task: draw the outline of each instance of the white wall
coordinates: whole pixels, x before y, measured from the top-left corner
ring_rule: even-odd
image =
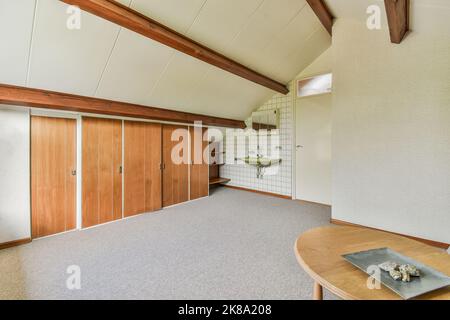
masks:
[[[297,199],[321,203],[331,205],[332,201],[331,196],[331,126],[332,122],[331,117],[332,104],[331,93],[322,95],[300,98],[295,99],[296,112],[295,110],[296,153],[295,151],[296,162],[295,173],[296,177],[295,188],[296,192],[295,197]],[[320,56],[307,68],[297,76],[297,79],[302,79],[317,75],[331,72],[332,66],[332,60],[331,49],[329,49]]]
[[[412,33],[399,45],[390,44],[388,29],[368,31],[363,20],[337,19],[333,31],[333,134],[332,150],[333,166],[333,218],[368,226],[439,241],[450,243],[450,6],[427,5],[429,2],[415,2],[412,12]]]
[[[30,227],[30,181],[30,143],[29,139],[30,133],[30,122],[28,110],[10,110],[4,106],[0,106],[0,243],[28,238],[31,236]]]

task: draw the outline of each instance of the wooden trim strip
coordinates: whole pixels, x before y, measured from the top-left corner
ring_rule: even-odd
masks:
[[[333,23],[334,18],[327,6],[323,1],[324,0],[306,0],[314,12],[330,35],[331,37],[332,33],[332,29]]]
[[[205,125],[235,128],[245,128],[244,121],[202,115],[171,110],[109,100],[89,97],[51,91],[16,86],[10,85],[0,84],[0,104],[4,104],[42,108],[87,113],[119,116],[126,117],[185,123],[193,123],[196,121],[201,121]]]
[[[88,12],[158,42],[198,59],[241,77],[283,94],[287,94],[289,91],[285,85],[259,73],[217,52],[185,36],[134,10],[115,1],[107,0],[60,0],[71,5],[75,5]]]
[[[238,190],[250,192],[259,194],[264,195],[271,196],[284,199],[292,200],[291,196],[289,196],[273,193],[262,191],[250,189],[242,187],[227,185],[223,185],[224,187]]]
[[[385,6],[389,28],[390,34],[391,42],[396,44],[400,44],[404,38],[409,29],[409,22],[410,0],[385,0]]]
[[[394,232],[387,231],[382,229],[379,229],[362,225],[352,223],[336,219],[331,218],[330,223],[338,225],[346,226],[361,227],[378,231],[381,231],[389,233],[406,237],[426,244],[429,245],[447,250],[450,246],[450,244],[422,238],[412,236]]]
[[[25,239],[21,239],[7,242],[3,243],[0,243],[0,250],[16,246],[22,245],[28,243],[29,243],[33,240],[30,238],[23,238]]]
[[[317,202],[307,200],[297,199],[293,199],[296,201],[300,203],[304,203],[318,205],[325,206],[331,208],[332,206],[333,205],[323,203]]]

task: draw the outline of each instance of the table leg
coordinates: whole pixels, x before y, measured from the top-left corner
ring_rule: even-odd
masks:
[[[317,282],[314,283],[313,298],[315,300],[323,300],[323,289],[321,285]]]

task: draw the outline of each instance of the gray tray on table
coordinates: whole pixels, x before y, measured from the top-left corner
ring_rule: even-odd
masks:
[[[380,269],[380,282],[405,299],[410,299],[438,289],[440,289],[450,285],[450,278],[442,273],[431,268],[419,262],[398,253],[388,248],[381,248],[348,254],[343,255],[343,258],[364,272],[368,273],[368,268],[373,265],[377,266],[382,263],[388,261],[393,261],[399,264],[410,264],[416,266],[420,271],[421,277],[411,277],[411,282],[396,281],[386,272]]]

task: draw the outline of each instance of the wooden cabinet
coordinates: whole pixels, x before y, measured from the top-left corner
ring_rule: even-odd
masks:
[[[76,127],[76,120],[57,118],[31,116],[31,203],[32,237],[36,238],[70,230],[76,228]]]
[[[138,214],[157,210],[172,205],[207,196],[209,192],[209,167],[204,158],[204,152],[209,143],[202,138],[207,128],[197,128],[180,125],[164,125],[155,123],[88,117],[83,117],[81,151],[82,163],[81,224],[84,228]],[[42,117],[33,117],[31,122],[32,132],[31,144],[32,198],[32,237],[40,237],[76,228],[76,121],[69,119]]]
[[[208,162],[204,158],[204,151],[207,150],[209,144],[208,140],[204,141],[204,135],[208,130],[205,128],[200,128],[190,127],[190,148],[191,152],[190,167],[190,200],[198,199],[199,198],[208,196],[209,192],[209,173]]]
[[[179,203],[184,202],[189,200],[189,155],[188,151],[189,147],[188,128],[187,126],[163,125],[162,135],[163,173],[163,206],[165,207]],[[174,156],[172,158],[172,152]]]
[[[122,121],[118,120],[83,117],[82,122],[82,200],[82,227],[88,227],[122,218],[122,136]]]
[[[157,210],[162,207],[162,176],[161,172],[162,156],[162,124],[130,121],[125,121],[124,131],[124,216],[128,217],[137,214]]]

